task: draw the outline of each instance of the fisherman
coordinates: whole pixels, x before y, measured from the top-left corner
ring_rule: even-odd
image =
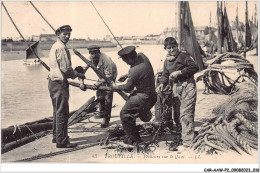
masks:
[[[160,84],[156,90],[157,92],[162,91],[163,87],[169,83],[169,79],[173,81],[172,89],[173,99],[172,97],[173,102],[174,120],[176,124],[177,128],[181,133],[182,139],[182,143],[184,147],[189,147],[194,137],[194,118],[196,99],[197,93],[196,84],[194,78],[194,74],[199,70],[198,66],[191,56],[178,50],[178,44],[173,37],[169,37],[167,43],[165,43],[166,49],[168,51],[168,55],[164,63],[164,66],[162,76],[160,80]]]
[[[130,65],[130,69],[128,73],[128,79],[125,85],[117,85],[113,84],[113,89],[121,89],[125,91],[131,92],[129,97],[122,109],[120,113],[121,122],[125,133],[126,133],[126,137],[123,142],[130,145],[137,144],[141,142],[141,138],[139,134],[138,129],[136,125],[136,118],[140,118],[142,121],[147,122],[151,120],[152,116],[150,110],[154,105],[156,101],[155,83],[154,76],[154,72],[151,64],[148,58],[142,53],[137,53],[134,46],[129,46],[119,50],[118,54],[126,64]],[[136,90],[132,89],[136,88]]]
[[[57,148],[72,148],[78,145],[70,143],[68,134],[68,130],[69,108],[69,87],[68,78],[74,79],[77,77],[84,78],[84,75],[78,73],[72,69],[71,62],[71,56],[66,44],[69,41],[72,29],[69,25],[65,25],[58,28],[55,32],[58,38],[51,48],[49,56],[50,68],[49,78],[49,82],[48,86],[50,95],[52,101],[53,109],[53,137],[52,142],[55,143]]]
[[[91,62],[96,66],[98,70],[99,70],[109,79],[113,82],[115,82],[117,75],[117,69],[116,65],[109,56],[107,56],[104,52],[103,54],[100,50],[101,47],[96,45],[92,45],[88,47]],[[99,112],[98,116],[95,116],[95,118],[103,118],[103,120],[101,124],[101,128],[106,128],[108,127],[111,116],[111,112],[113,99],[113,92],[109,91],[105,91],[97,90],[96,95],[99,100]],[[97,88],[100,86],[110,86],[110,84],[106,83],[105,79],[100,78],[99,76],[98,82],[94,84]],[[88,70],[89,66],[83,67],[84,73]],[[83,88],[85,87],[80,87]]]

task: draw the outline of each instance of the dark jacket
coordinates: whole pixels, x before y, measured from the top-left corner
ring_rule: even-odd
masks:
[[[139,92],[154,92],[155,90],[155,83],[154,72],[151,64],[148,58],[142,53],[138,53],[137,58],[137,60],[135,64],[131,65],[131,67],[128,74],[128,79],[125,85],[118,86],[122,89],[128,91],[130,91],[134,89],[134,87],[136,87],[136,91]]]
[[[160,83],[162,84],[166,84],[168,83],[170,74],[175,71],[181,71],[182,74],[177,77],[173,82],[183,82],[189,80],[190,78],[194,78],[193,76],[199,69],[199,68],[197,64],[191,57],[191,56],[185,53],[181,52],[179,52],[179,53],[175,59],[173,60],[165,60],[164,65],[162,76],[160,79]]]

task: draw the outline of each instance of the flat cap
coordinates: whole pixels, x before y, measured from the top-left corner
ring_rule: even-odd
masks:
[[[97,45],[92,45],[86,48],[90,51],[88,52],[94,52],[100,50],[101,47]]]
[[[166,46],[169,45],[178,45],[178,44],[175,38],[171,37],[167,37],[164,41],[164,45]]]
[[[64,25],[60,27],[55,31],[55,33],[56,35],[61,32],[64,31],[70,31],[71,33],[72,29],[70,25]]]
[[[121,58],[122,57],[131,56],[134,52],[135,54],[135,51],[136,47],[134,46],[128,46],[124,48],[119,51],[118,54]]]

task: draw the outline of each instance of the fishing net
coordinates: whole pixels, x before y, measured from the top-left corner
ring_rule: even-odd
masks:
[[[253,151],[258,149],[258,123],[257,104],[258,100],[257,93],[257,85],[251,82],[246,83],[242,83],[237,86],[235,91],[233,91],[229,98],[223,103],[222,103],[213,110],[213,114],[217,115],[216,117],[203,124],[201,128],[197,137],[193,141],[191,148],[198,153],[215,154],[220,154],[224,152],[234,152],[240,154],[247,154],[251,155]]]
[[[176,149],[181,143],[181,135],[173,129],[171,129],[165,125],[164,121],[159,122],[161,123],[153,123],[151,122],[137,125],[138,131],[142,139],[144,139],[141,143],[137,143],[132,145],[123,144],[123,142],[127,137],[122,127],[120,126],[115,127],[114,129],[109,131],[108,137],[105,139],[101,140],[100,145],[107,149],[114,149],[118,152],[131,152],[146,153],[154,152],[159,145],[158,143],[161,141],[165,141],[166,145],[167,146],[168,146],[170,151],[176,151]],[[164,95],[162,103],[163,111],[161,117],[162,115],[162,120],[163,120],[168,112],[171,111],[171,106],[168,106],[167,101],[168,97],[172,96],[171,95],[171,88],[170,90],[164,91],[163,94]]]
[[[208,92],[211,91],[214,93],[223,94],[230,94],[234,89],[235,91],[236,86],[238,83],[251,81],[257,85],[258,76],[254,69],[253,64],[251,64],[248,60],[244,58],[240,55],[236,53],[231,52],[227,52],[227,53],[222,54],[211,60],[211,61],[208,66],[197,79],[202,78],[203,81]]]

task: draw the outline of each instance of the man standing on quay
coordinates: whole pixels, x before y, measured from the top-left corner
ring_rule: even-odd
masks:
[[[58,28],[55,32],[57,36],[57,41],[53,45],[50,51],[49,57],[50,65],[49,82],[48,86],[50,95],[52,101],[53,109],[53,117],[54,115],[53,124],[53,137],[52,142],[55,143],[57,148],[72,148],[78,145],[70,143],[68,133],[68,125],[67,125],[69,117],[69,87],[68,78],[74,79],[77,77],[84,78],[84,75],[82,75],[73,70],[71,64],[71,56],[66,44],[69,40],[72,29],[69,25],[65,25]]]

